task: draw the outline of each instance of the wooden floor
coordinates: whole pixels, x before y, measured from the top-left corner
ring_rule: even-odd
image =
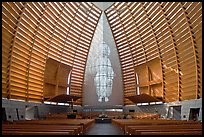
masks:
[[[122,130],[120,130],[120,128],[113,124],[109,123],[96,123],[94,124],[90,127],[89,128],[85,134],[86,135],[124,135]]]

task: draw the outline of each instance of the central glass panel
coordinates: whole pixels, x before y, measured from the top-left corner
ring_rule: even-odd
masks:
[[[111,64],[110,59],[108,57],[110,54],[110,49],[108,45],[104,42],[99,45],[98,50],[99,50],[98,55],[96,58],[96,62],[95,66],[96,74],[94,80],[97,94],[99,103],[100,102],[105,102],[109,101],[109,96],[111,95],[112,91],[112,85],[114,76],[114,72],[112,67]]]
[[[84,106],[96,106],[96,108],[110,108],[106,106],[111,106],[111,108],[114,108],[113,106],[123,105],[123,91],[122,76],[119,58],[118,54],[109,24],[108,25],[107,19],[104,12],[103,12],[100,18],[93,37],[91,45],[89,51],[86,66],[83,89],[83,102],[82,102]]]

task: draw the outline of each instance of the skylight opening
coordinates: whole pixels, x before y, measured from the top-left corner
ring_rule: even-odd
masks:
[[[87,54],[87,52],[84,52],[82,48],[80,47],[78,47],[77,50],[77,52],[81,54],[82,55],[86,56]]]
[[[71,2],[72,5],[75,9],[78,9],[79,8],[79,5],[77,4],[77,2],[75,2],[73,3],[73,2]],[[76,4],[75,4],[76,3]],[[77,4],[77,5],[76,5]]]
[[[73,25],[75,24],[73,24],[70,30],[71,30],[71,34],[73,34],[76,38],[77,36],[77,40],[80,36],[80,34],[79,31],[75,28],[77,27]],[[73,38],[74,38],[74,37],[73,36]]]
[[[121,21],[124,25],[124,27],[128,26],[129,25],[126,25],[131,23],[131,25],[135,23],[133,17],[132,19],[130,15],[130,18],[124,19],[126,18],[122,18]],[[128,23],[127,24],[127,22],[128,22]]]
[[[77,16],[74,21],[76,22],[77,22],[78,25],[82,27],[85,22],[85,20],[83,20],[81,16],[79,17],[78,13]],[[80,27],[79,29],[81,29]],[[78,21],[76,21],[76,20],[77,20]],[[79,24],[79,22],[80,22],[80,23]]]
[[[18,11],[21,11],[21,7],[20,9],[17,3],[16,5],[16,2],[13,2],[17,9],[17,12],[15,13],[18,13]],[[8,5],[8,2],[7,3]],[[3,4],[2,5],[3,7]]]
[[[76,56],[74,57],[78,58],[82,57],[82,58],[86,59],[86,55],[80,54],[77,52],[76,51]],[[77,49],[77,51],[78,51],[78,50]]]
[[[87,45],[90,41],[81,36],[80,38],[84,41],[87,42]]]
[[[139,23],[138,21],[137,24],[138,27],[148,25],[149,24],[149,20],[144,16],[146,15],[143,15],[142,19]]]
[[[93,33],[94,27],[86,22],[84,25],[84,29],[90,32],[91,33]]]
[[[41,7],[40,3],[36,3],[34,2],[32,3],[34,6],[38,11],[38,12],[42,14],[41,8],[40,10],[39,7],[36,5],[40,5]],[[44,9],[43,6],[42,9]],[[32,7],[32,6],[31,5],[31,7]]]
[[[87,33],[89,36],[93,36],[91,35],[93,32],[90,30],[92,28],[86,24],[85,24],[86,27],[84,27],[84,30],[86,30],[85,32],[88,31],[89,33]],[[90,33],[91,33],[91,34]]]
[[[128,38],[124,37],[122,39],[118,39],[117,38],[116,43],[118,43]]]
[[[94,24],[98,23],[97,22],[97,20],[95,20],[94,16],[92,14],[88,14],[90,15],[88,18],[88,20]]]
[[[57,11],[59,15],[61,13],[58,11],[62,11],[63,7],[64,7],[64,3],[59,2],[55,2],[53,3],[57,6],[53,8],[58,9],[55,11]]]
[[[92,22],[88,19],[87,21],[86,19],[86,23],[89,27],[90,26],[91,29],[94,30],[94,23]]]
[[[186,22],[182,24],[180,24],[182,25],[178,27],[174,32],[175,33],[177,33],[184,29],[189,28],[185,26],[188,24]]]
[[[174,8],[175,2],[170,2],[166,3],[169,5],[164,6],[168,8],[166,9],[167,8],[163,8],[167,10],[165,11],[168,12],[173,6]]]
[[[59,39],[63,41],[64,40],[66,36],[66,32],[65,31],[60,28],[62,27],[56,26],[58,28],[54,30],[56,31],[56,32],[59,38]]]
[[[115,16],[118,15],[116,11],[114,10],[116,9],[112,9],[107,15],[109,17],[110,16],[111,17],[115,15]]]
[[[34,45],[41,46],[43,46],[47,48],[47,43],[42,40],[41,36],[37,35],[36,36],[35,40]]]
[[[93,15],[91,14],[94,20],[97,22],[98,20],[99,15],[96,14],[96,13]]]
[[[136,9],[138,9],[138,7],[141,6],[138,3],[133,3],[130,7],[129,9],[132,9],[131,12],[134,13]],[[135,6],[135,7],[134,6]],[[134,8],[133,7],[134,7]],[[133,9],[132,8],[133,8]]]
[[[170,23],[172,24],[172,29],[174,29],[178,27],[178,26],[182,26],[184,23],[186,25],[187,24],[185,20],[185,18],[180,19],[178,18],[174,20]]]
[[[84,35],[90,38],[93,36],[91,35],[92,33],[90,35],[90,32],[85,31],[85,27],[84,30],[82,33]]]
[[[122,17],[127,14],[131,14],[130,13],[129,9],[124,8],[119,11],[120,15],[118,16]]]
[[[22,20],[26,22],[29,26],[31,26],[32,29],[33,27],[33,26],[30,22],[29,24],[27,20],[30,20],[30,18],[24,13],[23,12],[24,18],[22,16]],[[10,21],[13,23],[13,21],[11,19]],[[37,25],[36,24],[36,26],[37,26]],[[34,26],[34,28],[35,28],[35,27]]]
[[[153,18],[159,15],[158,14],[160,14],[161,12],[159,6],[156,6],[156,8],[152,6],[152,8],[149,10],[148,11],[149,13],[148,14],[149,14],[149,17],[153,16],[154,15],[154,17]],[[151,10],[151,9],[153,9]],[[154,9],[155,8],[155,9]],[[155,14],[155,15],[154,14]],[[159,17],[160,17],[160,16]]]
[[[83,30],[81,29],[82,28],[85,22],[79,21],[80,19],[77,18],[77,17],[73,20],[73,24],[72,24],[74,27],[81,32]],[[81,22],[79,23],[79,22]],[[81,23],[81,24],[80,23]]]
[[[50,4],[49,10],[50,10],[57,20],[58,16],[59,18],[60,12],[61,11],[58,11],[57,7],[56,9],[56,4],[54,5],[52,4],[54,3]]]
[[[47,36],[51,35],[45,30],[45,29],[40,26],[40,28],[39,26],[40,30],[44,33],[39,34],[43,36],[48,40],[51,38]],[[40,24],[43,26],[45,24]],[[44,27],[46,28],[45,25]],[[45,35],[46,34],[48,35]]]
[[[68,3],[68,5],[69,9],[66,11],[71,11],[68,13],[72,15],[72,17],[76,16],[73,14],[77,12],[77,9],[73,9],[73,7],[69,5],[72,3]]]
[[[134,18],[136,19],[134,19],[135,21],[138,25],[137,26],[141,25],[141,21],[144,20],[145,20],[144,14],[138,19]]]
[[[124,25],[124,27],[126,31],[126,32],[129,36],[129,32],[136,29],[136,26],[134,21],[133,20],[129,21],[132,23],[129,25]]]
[[[116,21],[120,20],[120,19],[117,15],[116,17],[111,20],[110,19],[110,24],[112,24]]]
[[[183,13],[182,12],[182,9],[180,9],[176,11],[176,13],[172,15],[169,19],[169,20],[173,20],[173,18],[176,18],[174,17],[181,19],[180,18],[180,16],[182,16]],[[176,17],[177,15],[179,16],[177,17]],[[178,13],[180,12],[181,12],[182,13]],[[181,14],[179,15],[177,14]],[[172,12],[173,12],[173,11],[172,10]]]
[[[84,17],[81,19],[86,20],[84,18],[88,17],[88,15],[86,13],[85,9],[82,7],[80,7],[79,10],[78,14],[80,11],[80,14],[84,14],[80,16]]]
[[[43,58],[44,54],[45,56],[46,49],[45,49],[38,45],[37,45],[33,47],[34,52],[33,50],[34,53],[36,49],[37,53],[38,51],[40,55],[41,53],[40,57]]]
[[[118,29],[113,32],[116,33],[120,31],[124,31],[124,29],[125,28],[122,27],[118,28]]]
[[[90,43],[91,40],[91,37],[88,36],[83,33],[81,34],[83,38],[84,37],[88,39]]]
[[[157,12],[156,12],[156,14],[154,15],[154,12],[151,12],[151,14],[149,15],[150,17],[153,16],[151,19],[151,20],[154,20],[155,19],[154,23],[155,22],[164,16],[163,15],[162,12],[159,11]],[[154,16],[153,16],[154,15]]]
[[[116,37],[121,34],[123,33],[124,36],[126,34],[122,31],[118,32],[116,35],[115,33],[115,37]]]
[[[74,18],[74,16],[71,11],[71,13],[69,8],[71,7],[69,5],[66,6],[65,7],[66,10],[64,10],[65,14],[69,18],[71,18],[69,20],[72,20]],[[64,19],[66,19],[65,17]],[[69,8],[68,7],[69,7]]]
[[[43,7],[44,4],[47,5],[44,3],[42,4],[41,2],[37,2],[33,4],[38,4],[40,7],[41,8],[44,10],[44,5]],[[40,9],[40,11],[41,11],[41,10]]]
[[[132,37],[131,37],[128,39],[130,46],[133,42],[134,44],[134,45],[138,43],[139,42],[136,43],[134,42],[139,40],[135,38],[137,37],[135,36],[136,34],[135,33],[137,32],[135,32]]]
[[[146,5],[146,9],[149,11],[153,10],[152,9],[152,8],[160,6],[156,4],[158,3],[154,2],[144,2],[144,5]]]
[[[54,25],[53,21],[50,19],[50,17],[48,13],[47,14],[45,14],[46,19],[48,20],[47,22],[44,18],[41,19],[50,27],[56,26]],[[52,19],[54,19],[52,18]],[[48,21],[49,21],[49,22]],[[47,27],[46,27],[47,28]]]
[[[59,26],[64,28],[63,29],[67,31],[71,24],[71,22],[67,22],[69,23],[65,22],[65,20],[61,19],[58,23],[61,25]],[[62,17],[64,17],[63,15]]]
[[[159,25],[159,26],[157,30],[159,30],[164,27],[168,25],[166,24],[163,24]],[[163,29],[162,30],[163,32]]]
[[[26,39],[31,42],[33,41],[30,41],[31,36],[26,33],[23,28],[22,29],[20,25],[19,27],[19,31],[20,30],[18,34],[22,35],[22,37],[29,37],[29,39]],[[21,34],[21,30],[22,32],[25,34]],[[24,36],[25,35],[27,36]]]
[[[47,16],[47,19],[51,22],[47,22],[50,23],[54,26],[55,21],[56,23],[57,17],[56,18],[52,11],[49,7],[48,8],[47,6],[48,10],[46,10],[46,12],[45,16]]]
[[[69,44],[72,45],[75,47],[78,44],[75,40],[71,39],[71,38],[67,37],[68,40],[71,41],[72,43]],[[74,45],[73,44],[74,44]]]
[[[111,26],[112,27],[113,27],[120,24],[120,20],[118,20],[112,24],[110,22]]]
[[[112,31],[113,31],[121,27],[123,27],[122,24],[120,24],[118,25],[113,28],[112,27]]]

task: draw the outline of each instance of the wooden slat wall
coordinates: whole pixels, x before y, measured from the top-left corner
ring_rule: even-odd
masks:
[[[78,18],[80,18],[77,20],[76,20],[82,28],[82,31],[74,29],[73,28],[70,34],[72,34],[76,34],[77,38],[76,46],[75,51],[75,55],[73,61],[73,66],[71,78],[71,89],[70,87],[71,94],[78,96],[82,96],[82,92],[83,86],[84,77],[86,62],[90,45],[91,45],[91,41],[93,37],[100,16],[102,12],[96,7],[91,3],[86,3],[82,2],[81,4],[80,2],[80,10],[78,14],[76,14],[75,19]],[[82,100],[80,99],[78,99],[76,104],[82,104]],[[83,19],[83,23],[78,21],[81,18]],[[73,23],[73,27],[78,28],[78,26],[74,24]],[[82,13],[85,17],[81,16]],[[78,34],[75,33],[80,33]]]
[[[3,61],[2,66],[2,96],[10,99],[19,99],[29,101],[43,102],[43,93],[44,75],[46,59],[50,58],[73,67],[72,73],[70,94],[73,94],[78,96],[82,96],[82,89],[85,66],[90,44],[99,18],[101,14],[101,10],[91,3],[65,2],[28,2],[24,3],[18,2],[2,2],[2,43],[3,47],[2,54]],[[81,104],[80,100],[77,104]]]
[[[201,94],[202,86],[201,66],[202,58],[202,16],[202,2],[130,2],[126,3],[116,2],[107,9],[105,10],[115,41],[119,53],[124,81],[124,98],[132,94],[136,94],[136,79],[134,79],[135,67],[144,64],[157,57],[161,60],[162,72],[162,92],[165,102],[169,102],[193,99],[198,99],[202,97],[202,92]],[[129,100],[125,99],[125,104],[133,104]]]
[[[139,43],[141,42],[141,37],[138,32],[131,36],[130,37],[131,33],[129,33],[129,27],[127,26],[131,25],[134,27],[130,27],[136,32],[137,32],[135,23],[129,11],[127,13],[121,14],[124,11],[119,11],[122,9],[120,8],[126,6],[126,4],[122,2],[120,7],[120,3],[115,3],[110,7],[105,11],[105,12],[111,28],[113,35],[120,59],[122,72],[123,81],[124,93],[124,97],[132,95],[135,95],[136,89],[135,77],[134,72],[134,68],[135,64],[133,54],[131,53],[135,52],[133,51],[139,49],[132,46],[135,44],[135,42],[131,43],[130,39],[133,37],[135,37],[136,41],[135,39],[137,45],[143,46]],[[124,98],[125,102],[126,105],[128,102],[131,103],[130,101]],[[126,14],[128,16],[129,16],[126,20],[125,18]],[[131,22],[129,25],[128,25],[129,22]],[[145,54],[146,53],[142,54],[144,56]]]
[[[71,86],[70,93],[78,96],[82,96],[83,88],[84,74],[89,47],[91,42],[100,16],[102,11],[90,2],[2,2],[2,97],[30,101],[43,102],[43,87],[45,64],[46,59],[49,57],[73,67],[71,78]],[[122,70],[124,89],[124,98],[130,95],[136,94],[136,88],[135,67],[146,63],[157,57],[161,60],[163,82],[162,80],[162,93],[166,102],[179,101],[193,99],[197,99],[202,97],[202,15],[202,2],[116,2],[105,10],[114,38],[118,51]],[[125,105],[133,103],[125,98]],[[79,99],[78,104],[83,103]]]

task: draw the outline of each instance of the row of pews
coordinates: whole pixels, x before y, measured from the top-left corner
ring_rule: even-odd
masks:
[[[28,120],[20,121],[6,122],[2,123],[2,135],[83,135],[90,126],[95,122],[94,119],[49,119],[45,120]]]
[[[112,123],[117,125],[118,126],[123,130],[125,135],[202,135],[202,122],[194,121],[180,120],[176,120],[158,119],[112,119]]]
[[[131,116],[132,119],[156,119],[160,118],[160,114],[154,113],[135,112],[121,112],[109,111],[105,111],[107,112],[103,112],[103,114],[108,116],[109,118],[116,119],[124,119],[127,115]],[[93,119],[98,118],[98,116],[102,114],[102,112],[74,112],[76,113],[71,112],[67,112],[67,113],[49,114],[46,117],[46,119],[66,119],[67,117],[67,115],[71,114],[75,114],[77,119],[81,119],[83,118],[87,119],[89,118]]]

